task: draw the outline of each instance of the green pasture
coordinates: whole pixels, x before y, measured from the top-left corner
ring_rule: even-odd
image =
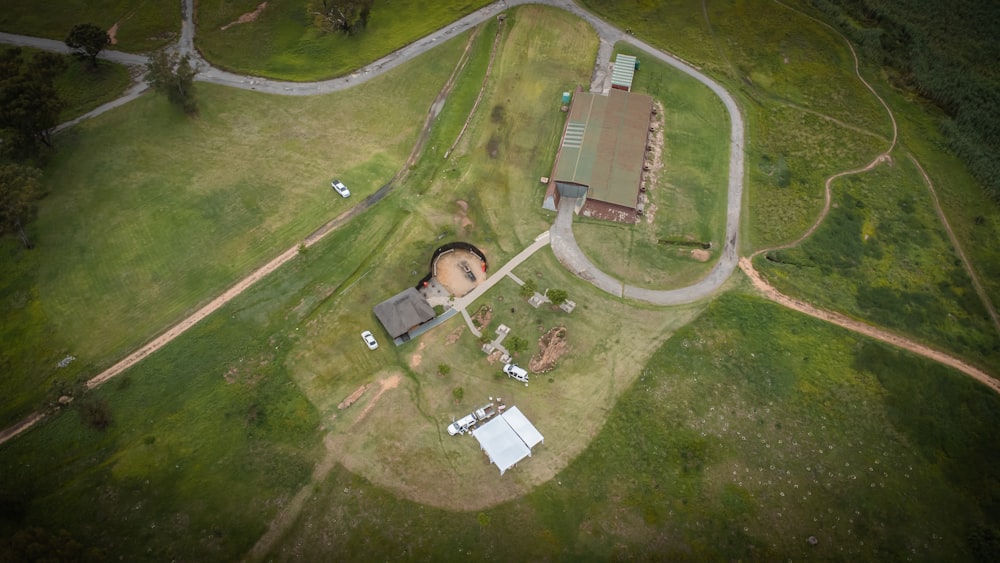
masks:
[[[47,198],[41,203],[38,220],[31,227],[39,248],[29,254],[12,251],[15,260],[28,259],[32,273],[17,277],[16,289],[37,322],[44,322],[44,340],[24,340],[8,350],[11,379],[20,388],[3,407],[5,421],[26,413],[13,405],[37,403],[57,373],[50,357],[77,356],[77,360],[59,376],[91,375],[121,356],[379,188],[394,175],[410,151],[430,103],[448,76],[464,43],[457,40],[399,70],[348,93],[306,98],[271,96],[202,84],[197,85],[201,111],[197,119],[187,118],[160,97],[151,94],[69,130],[57,137],[58,149],[46,171]],[[335,176],[347,183],[355,194],[346,201],[333,194],[328,181]]]
[[[835,183],[834,208],[815,234],[796,248],[768,253],[757,260],[759,267],[779,289],[823,307],[828,307],[913,336],[929,344],[944,348],[974,361],[986,369],[1000,364],[1000,339],[937,218],[924,183],[911,160],[898,158],[889,165],[880,166],[867,174],[847,177]]]
[[[367,28],[354,36],[323,31],[314,25],[313,18],[308,12],[306,2],[270,2],[254,21],[223,28],[239,19],[241,15],[255,11],[260,3],[255,0],[209,0],[198,2],[196,46],[206,59],[216,66],[240,73],[294,81],[308,81],[326,79],[348,74],[445,26],[487,4],[485,0],[451,0],[428,3],[411,1],[393,2],[375,2]]]
[[[428,143],[425,157],[408,182],[418,188],[422,199],[410,200],[431,228],[440,233],[453,233],[481,247],[493,263],[501,263],[514,255],[550,226],[554,215],[541,209],[545,187],[538,179],[549,176],[566,115],[559,111],[562,92],[589,82],[598,39],[588,25],[564,11],[540,6],[523,6],[509,14],[503,29],[505,34],[483,97],[467,131],[447,161],[443,157],[456,138],[470,107],[463,104],[441,122],[450,125]],[[493,42],[493,23],[481,35],[482,48],[488,51]],[[486,69],[482,58],[482,69],[469,76],[478,86]],[[476,95],[470,91],[470,105]]]
[[[484,560],[586,558],[643,559],[656,556],[685,560],[870,559],[896,558],[969,560],[990,554],[990,538],[996,538],[996,453],[988,447],[1000,408],[993,392],[960,374],[851,335],[835,327],[744,295],[728,294],[713,302],[701,317],[676,333],[648,362],[612,410],[595,440],[564,470],[523,497],[486,508],[474,507],[480,497],[461,496],[469,508],[453,512],[405,500],[364,476],[336,468],[306,507],[290,534],[272,556],[282,560],[306,557],[352,558],[364,552],[365,557],[418,560],[453,554]],[[530,458],[501,478],[491,467],[490,486],[503,489],[563,447],[545,422],[535,421],[546,440]],[[452,460],[456,466],[483,463],[474,443]],[[585,423],[593,409],[581,408],[576,423]],[[546,394],[544,382],[527,390]],[[451,490],[448,471],[439,487]],[[967,405],[952,417],[952,404]],[[446,455],[439,451],[426,451],[428,458]],[[470,439],[443,437],[447,444]]]
[[[359,301],[350,288],[367,258],[379,250],[380,235],[390,231],[396,215],[390,212],[361,214],[348,229],[340,229],[136,367],[78,401],[106,400],[114,420],[104,433],[83,424],[77,408],[70,408],[0,450],[2,515],[0,522],[4,549],[35,527],[56,538],[64,529],[83,551],[101,555],[96,558],[234,560],[246,553],[310,474],[322,450],[317,432],[324,421],[299,387],[295,356],[302,346],[354,351],[349,360],[354,370],[365,370],[364,358],[381,365],[393,363],[392,344],[370,353],[360,340],[361,310],[370,315],[370,302]],[[341,318],[345,330],[307,336],[316,318],[346,303],[353,303]]]
[[[42,9],[37,2],[30,0],[6,0],[0,14],[0,31],[63,41],[74,25],[90,22],[109,31],[117,22],[116,43],[109,48],[129,52],[147,52],[177,40],[181,25],[181,7],[179,2],[164,2],[148,0],[73,0],[59,4],[57,8]]]
[[[696,80],[638,50],[619,44],[617,50],[640,58],[641,67],[634,77],[633,90],[651,95],[663,108],[655,123],[663,136],[662,169],[647,173],[647,178],[655,177],[647,192],[649,199],[645,214],[636,225],[620,225],[604,221],[580,219],[574,224],[574,233],[578,242],[595,264],[604,271],[634,285],[653,287],[681,286],[695,282],[712,268],[724,243],[728,180],[729,146],[729,120],[724,106],[718,97]],[[708,258],[700,261],[692,256],[692,249],[704,250],[703,244],[712,245]]]
[[[56,88],[65,105],[60,114],[60,121],[68,121],[121,96],[131,83],[127,67],[100,60],[96,69],[91,69],[87,64],[68,56],[69,68],[55,79]]]
[[[290,355],[296,380],[319,409],[335,447],[337,463],[399,496],[430,506],[459,510],[483,508],[519,497],[559,473],[568,460],[584,450],[605,419],[603,413],[580,420],[578,413],[589,408],[605,413],[637,375],[643,363],[667,336],[696,316],[703,305],[686,306],[668,312],[635,304],[609,301],[600,290],[566,272],[545,247],[516,269],[521,279],[534,279],[539,288],[564,288],[578,305],[571,315],[549,305],[534,309],[519,294],[519,285],[504,278],[470,307],[472,315],[485,306],[492,310],[490,321],[479,329],[491,341],[501,323],[511,328],[507,341],[517,336],[528,343],[528,349],[514,358],[524,368],[539,349],[538,339],[552,328],[565,327],[567,350],[550,372],[532,374],[528,387],[503,375],[496,359],[490,361],[460,315],[396,349],[380,329],[374,331],[388,349],[373,354],[363,347],[357,335],[365,321],[374,326],[370,306],[404,288],[389,265],[396,257],[389,243],[373,262],[370,274],[318,311],[303,330],[302,341]],[[546,431],[546,439],[562,444],[558,451],[540,452],[515,475],[498,483],[496,468],[487,464],[471,436],[452,438],[446,434],[446,425],[488,402],[489,397],[502,397],[507,405],[516,405]],[[354,406],[341,410],[338,404],[367,382],[374,384]],[[399,386],[374,399],[381,382],[394,375],[400,378]],[[643,326],[641,342],[629,338],[628,329]],[[456,401],[453,390],[461,387],[463,397]],[[399,232],[408,232],[411,224],[405,224]],[[346,338],[347,346],[336,344]]]

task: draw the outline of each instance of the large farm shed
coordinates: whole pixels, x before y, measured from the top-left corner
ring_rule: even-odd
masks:
[[[501,475],[510,468],[526,457],[530,457],[532,448],[536,445],[544,441],[543,437],[517,407],[513,407],[502,414],[471,432],[479,443],[482,450],[486,452],[491,462],[497,466]]]
[[[608,95],[583,92],[577,93],[570,109],[561,145],[543,207],[555,211],[561,197],[577,198],[580,214],[615,221],[631,223],[636,221],[642,175],[653,104],[651,97],[618,89],[611,89]]]
[[[408,289],[379,304],[374,307],[374,313],[381,324],[393,339],[401,338],[405,340],[409,340],[409,331],[435,318],[435,311],[424,297],[413,287]]]

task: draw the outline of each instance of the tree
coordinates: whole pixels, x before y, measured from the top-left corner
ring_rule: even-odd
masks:
[[[88,59],[91,66],[96,68],[98,55],[104,48],[110,44],[110,38],[105,30],[93,24],[86,23],[75,25],[70,31],[65,40],[65,44],[76,51],[77,56]]]
[[[529,298],[533,296],[537,291],[537,285],[534,280],[528,278],[520,288],[520,296],[523,298]]]
[[[54,85],[54,78],[66,68],[66,62],[60,55],[44,52],[36,53],[26,63],[19,48],[5,50],[0,57],[0,126],[3,143],[1,149],[11,157],[32,159],[38,155],[39,143],[52,147],[51,132],[58,123],[59,114],[63,106]]]
[[[546,295],[553,304],[557,306],[561,305],[566,302],[568,298],[568,294],[565,290],[555,289],[551,289],[547,291]]]
[[[12,232],[18,236],[26,250],[35,247],[25,231],[25,224],[33,218],[35,211],[35,204],[41,191],[41,171],[34,167],[18,164],[8,164],[0,167],[0,234]]]
[[[161,50],[151,56],[148,63],[145,78],[154,90],[167,96],[169,101],[188,114],[197,114],[197,104],[193,84],[197,70],[192,66],[188,55],[179,56],[175,53],[171,53]]]
[[[308,7],[309,13],[318,27],[328,31],[337,31],[352,35],[359,33],[367,26],[374,0],[310,0]]]

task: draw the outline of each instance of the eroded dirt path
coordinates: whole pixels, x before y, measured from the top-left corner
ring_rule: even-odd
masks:
[[[893,112],[885,101],[863,77],[859,70],[859,60],[853,47],[838,31],[825,23],[775,0],[778,4],[802,14],[832,30],[846,42],[853,56],[855,75],[875,97],[885,109],[891,121],[893,133],[889,147],[864,167],[836,173],[827,178],[824,184],[824,206],[814,223],[797,239],[787,244],[758,250],[749,257],[740,258],[739,265],[755,287],[769,300],[795,310],[922,356],[956,369],[976,379],[994,391],[1000,393],[1000,382],[985,372],[955,357],[884,329],[873,326],[838,313],[819,308],[800,300],[785,295],[769,284],[753,266],[752,259],[765,252],[790,248],[798,245],[814,233],[829,213],[832,197],[832,182],[844,176],[865,173],[884,163],[892,162],[890,154],[895,148],[898,138],[898,127]],[[978,294],[989,312],[999,333],[1000,325],[996,311],[961,247],[942,210],[931,180],[914,156],[907,154],[909,158],[919,170],[931,194],[935,209]]]
[[[822,309],[783,294],[767,283],[753,267],[748,257],[740,258],[740,267],[749,278],[754,286],[768,299],[776,303],[811,316],[928,358],[958,370],[980,381],[996,392],[1000,394],[1000,383],[985,372],[957,358],[894,333],[850,318],[842,314]]]

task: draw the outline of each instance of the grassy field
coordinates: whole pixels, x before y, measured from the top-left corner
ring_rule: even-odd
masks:
[[[347,74],[445,26],[488,3],[484,0],[453,0],[425,3],[411,1],[375,3],[366,30],[354,36],[324,32],[315,26],[304,2],[269,3],[254,21],[222,29],[237,20],[242,14],[253,12],[260,3],[255,0],[210,0],[198,2],[196,45],[206,59],[216,66],[241,73],[295,81],[321,80]]]
[[[810,301],[909,334],[973,360],[989,371],[1000,363],[1000,339],[940,225],[921,177],[910,159],[903,159],[865,174],[838,181],[835,187],[835,207],[815,235],[794,249],[769,253],[756,261],[760,268],[779,289],[793,295],[804,296]]]
[[[10,294],[23,296],[15,303],[44,326],[41,340],[25,340],[9,350],[11,398],[2,408],[4,422],[25,413],[23,406],[37,402],[57,373],[51,358],[72,355],[78,359],[57,375],[68,379],[82,373],[92,374],[304,236],[389,180],[408,154],[427,109],[451,71],[464,42],[456,41],[400,70],[349,93],[303,99],[264,95],[199,84],[200,118],[192,120],[180,114],[161,97],[150,95],[65,132],[56,140],[59,148],[46,172],[47,196],[33,225],[38,252],[10,254],[31,265],[11,270]],[[335,196],[329,188],[330,176],[339,176],[356,194],[348,201]]]
[[[1000,414],[997,398],[984,387],[954,372],[853,336],[815,320],[744,295],[721,296],[696,322],[678,331],[643,368],[637,381],[626,391],[592,444],[552,479],[525,496],[490,508],[480,508],[480,496],[451,493],[467,509],[451,512],[404,500],[356,473],[336,469],[315,495],[275,556],[283,560],[311,557],[423,560],[453,554],[482,560],[591,558],[713,560],[844,559],[865,560],[896,558],[967,560],[989,554],[990,537],[996,538],[996,451],[988,445]],[[562,456],[564,445],[543,421],[534,421],[547,439],[531,458],[501,478],[494,473],[484,478],[492,488],[506,488],[510,481],[526,479],[550,456]],[[470,444],[452,462],[481,466],[481,454]],[[457,439],[445,437],[446,451],[428,448],[422,461],[445,457]],[[541,382],[524,392],[548,393]],[[952,417],[951,404],[967,405]],[[589,416],[577,416],[573,422],[587,424]],[[450,481],[436,486],[452,491]]]
[[[84,551],[100,555],[93,558],[235,560],[247,551],[309,475],[321,449],[318,431],[324,421],[295,382],[295,355],[318,308],[327,311],[353,296],[346,288],[365,258],[378,250],[385,232],[390,231],[397,216],[390,212],[359,216],[352,228],[340,230],[137,367],[81,400],[107,402],[114,421],[104,433],[86,426],[75,408],[0,449],[0,471],[5,477],[0,487],[0,528],[4,549],[37,526],[54,539],[64,530]],[[354,370],[363,370],[363,358],[391,361],[391,346],[372,356],[354,331],[318,334],[309,345],[365,351],[351,359]],[[370,316],[367,302],[350,305],[342,320],[356,326],[361,309]]]
[[[25,35],[43,37],[63,41],[75,24],[91,23],[108,30],[117,23],[116,42],[111,48],[131,52],[147,52],[163,46],[176,39],[180,31],[181,17],[180,4],[176,2],[158,2],[147,0],[74,0],[60,4],[58,9],[39,9],[38,3],[31,0],[6,0],[0,15],[0,31]]]
[[[663,133],[662,169],[651,174],[656,179],[647,193],[651,203],[642,220],[634,225],[620,225],[602,221],[579,219],[574,226],[574,232],[580,245],[599,268],[634,285],[650,287],[685,286],[704,276],[714,264],[717,250],[700,261],[691,254],[693,249],[705,250],[695,243],[711,243],[716,249],[721,248],[724,237],[728,174],[729,124],[725,109],[718,97],[697,81],[637,50],[619,44],[618,51],[638,57],[642,68],[636,75],[632,90],[652,95],[663,107],[660,125]]]
[[[511,12],[504,27],[504,37],[482,100],[467,132],[448,159],[443,159],[444,154],[453,143],[467,115],[468,106],[461,106],[455,117],[441,119],[447,126],[429,142],[425,160],[414,172],[409,182],[421,196],[411,200],[432,233],[452,233],[471,241],[484,250],[493,263],[501,263],[521,250],[551,224],[554,215],[541,209],[545,186],[539,183],[539,177],[549,176],[565,117],[559,110],[561,93],[589,81],[598,41],[590,26],[560,10],[526,5]],[[492,25],[483,32],[484,48],[488,49],[494,34]],[[422,270],[429,254],[421,254],[418,259]],[[484,74],[476,72],[471,79],[478,85]],[[547,29],[561,30],[559,36],[547,33]]]
[[[548,174],[564,116],[556,110],[560,92],[588,82],[597,41],[589,27],[557,10],[532,6],[512,9],[485,98],[456,154],[443,159],[475,99],[497,23],[484,26],[422,159],[391,195],[160,352],[25,436],[0,448],[0,561],[52,555],[67,559],[234,560],[244,556],[293,497],[305,502],[269,555],[276,559],[685,559],[987,560],[1000,536],[996,439],[1000,401],[969,378],[745,294],[738,276],[714,302],[661,310],[610,298],[566,271],[545,248],[516,270],[518,277],[566,290],[578,306],[572,314],[528,307],[511,280],[502,280],[474,305],[494,308],[487,335],[501,322],[531,343],[548,328],[565,325],[569,349],[556,368],[523,387],[500,374],[458,317],[398,349],[378,327],[370,308],[423,277],[433,248],[458,237],[482,247],[495,269],[549,225],[537,177]],[[25,254],[5,239],[0,277],[0,375],[7,421],[34,405],[50,381],[91,373],[374,189],[395,172],[413,143],[415,128],[466,43],[461,39],[358,91],[316,99],[284,99],[199,85],[203,115],[191,122],[150,96],[65,134],[49,178],[34,251]],[[681,54],[717,70],[748,112],[751,227],[756,244],[790,238],[815,214],[826,168],[852,167],[881,149],[887,131],[871,107],[849,116],[856,88],[832,39],[770,3],[708,4],[713,34],[693,27],[704,21],[700,2],[668,4],[684,12],[630,23],[637,35],[684,43]],[[816,237],[796,251],[816,264],[794,281],[821,286],[829,303],[868,290],[867,314],[950,312],[965,332],[933,326],[927,340],[944,341],[975,358],[984,340],[967,283],[951,259],[912,164],[900,153],[889,168],[836,185],[838,206]],[[444,425],[496,395],[522,408],[547,439],[528,460],[500,478],[470,437],[447,437]],[[927,160],[949,212],[977,214],[959,166],[922,136],[905,146]],[[781,75],[794,62],[754,66],[775,53],[757,50],[771,24],[803,74],[836,85],[830,99],[801,76]],[[985,220],[962,226],[961,236],[994,240],[994,215],[979,209]],[[911,106],[904,134],[933,128],[933,118]],[[784,215],[759,214],[762,199],[786,189]],[[326,182],[336,174],[357,194],[347,202],[332,197]],[[105,409],[114,420],[104,433],[85,425],[86,413]],[[371,353],[357,336],[373,328],[383,346]],[[915,302],[911,308],[871,291],[877,282],[893,283],[890,298]],[[374,385],[347,410],[337,403],[369,382]],[[54,364],[70,352],[79,358],[59,372]],[[994,249],[975,248],[974,259],[994,257]]]
[[[54,81],[60,97],[66,104],[60,114],[60,121],[68,121],[121,96],[131,83],[127,67],[100,60],[96,71],[89,68],[83,63],[71,58],[69,68]]]

